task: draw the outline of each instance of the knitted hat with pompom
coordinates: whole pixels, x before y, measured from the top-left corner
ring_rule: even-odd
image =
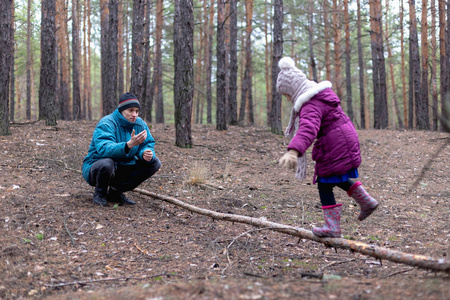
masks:
[[[290,96],[293,103],[295,103],[298,97],[317,85],[317,83],[313,81],[308,80],[303,72],[295,66],[295,63],[293,59],[289,57],[284,57],[279,61],[278,65],[280,69],[277,80],[277,89],[279,93]]]

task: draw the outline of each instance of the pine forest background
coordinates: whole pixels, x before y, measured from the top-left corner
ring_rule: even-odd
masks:
[[[130,91],[138,96],[142,104],[141,116],[148,122],[175,123],[176,89],[175,58],[183,59],[175,34],[185,38],[183,19],[192,13],[193,26],[192,43],[193,52],[191,85],[192,113],[187,110],[193,124],[212,124],[221,122],[218,114],[223,112],[227,124],[272,126],[272,131],[280,131],[280,124],[286,124],[291,106],[277,94],[273,84],[277,71],[276,64],[282,56],[291,56],[310,79],[317,81],[330,80],[346,111],[358,128],[413,128],[429,130],[440,130],[439,121],[450,79],[446,66],[450,71],[449,2],[442,0],[405,1],[379,0],[274,0],[270,1],[250,0],[241,1],[203,0],[186,1],[142,0],[124,1],[110,0],[14,0],[11,8],[14,37],[12,46],[14,56],[9,89],[9,118],[11,122],[44,119],[47,110],[41,102],[45,97],[45,89],[39,89],[43,77],[55,86],[55,117],[64,120],[96,120],[116,108],[120,94]],[[50,54],[42,54],[44,44],[43,37],[51,39],[52,33],[45,35],[46,26],[42,16],[47,16],[49,9],[55,11],[54,19],[57,61],[56,72],[42,73],[41,64]],[[273,108],[277,105],[281,106],[279,113]],[[193,10],[182,12],[185,6]],[[113,69],[113,74],[104,71]]]

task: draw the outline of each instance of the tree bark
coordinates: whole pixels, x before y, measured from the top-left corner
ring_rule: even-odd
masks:
[[[429,106],[428,108],[429,100],[428,75],[429,75],[428,68],[429,61],[428,40],[428,26],[427,15],[428,11],[427,6],[428,0],[422,0],[421,40],[421,46],[422,52],[421,56],[422,62],[421,72],[422,70],[421,79],[421,83],[420,96],[416,103],[416,115],[417,125],[418,129],[426,130],[430,130],[429,115]]]
[[[401,49],[401,68],[402,88],[402,92],[404,120],[404,124],[405,128],[408,128],[408,111],[407,106],[406,85],[405,57],[404,42],[404,26],[403,28],[404,10],[403,1],[399,1],[400,3],[400,22],[399,22],[401,38],[400,37]]]
[[[229,46],[230,50],[229,53],[229,66],[230,74],[229,78],[228,111],[229,125],[238,125],[237,104],[237,79],[238,71],[237,48],[237,34],[238,30],[237,25],[237,0],[230,0],[230,41]]]
[[[254,120],[252,110],[253,105],[252,92],[252,51],[251,47],[252,43],[251,41],[252,27],[253,5],[253,0],[245,0],[246,14],[246,18],[245,53],[245,65],[244,76],[242,81],[241,94],[241,101],[239,117],[239,124],[243,125],[246,113],[247,111],[248,119],[248,124],[253,126]]]
[[[373,67],[374,109],[374,129],[383,129],[388,127],[388,110],[387,105],[386,82],[386,77],[382,32],[382,20],[381,0],[369,0],[370,12],[371,43]]]
[[[283,30],[282,32],[283,24],[283,0],[274,0],[274,15],[273,20],[274,24],[273,31],[273,46],[272,69],[272,84],[271,127],[271,132],[277,134],[281,134],[283,133],[281,121],[281,107],[282,95],[277,91],[276,86],[277,79],[279,71],[278,62],[282,58],[283,52]]]
[[[208,43],[208,48],[206,72],[206,91],[207,113],[207,124],[212,124],[212,88],[211,84],[212,66],[212,51],[213,47],[214,27],[214,6],[215,0],[211,0],[209,10],[209,20]]]
[[[362,45],[361,22],[361,13],[360,0],[357,0],[357,32],[358,54],[359,78],[359,83],[360,105],[360,120],[361,124],[360,125],[362,129],[367,129],[367,126],[365,110],[366,110],[365,99],[364,70],[365,70],[364,66],[364,62]]]
[[[246,224],[261,228],[266,228],[271,230],[324,244],[325,246],[344,249],[348,250],[352,252],[356,252],[379,259],[384,259],[392,262],[404,264],[420,268],[448,273],[450,273],[450,261],[443,259],[436,259],[431,257],[406,253],[377,246],[373,244],[366,244],[361,242],[349,240],[342,238],[321,238],[316,236],[309,230],[297,227],[282,224],[251,217],[241,215],[222,213],[200,208],[186,203],[175,198],[151,192],[137,188],[132,191],[170,203],[195,213],[210,217],[213,219],[226,221]]]
[[[32,1],[28,0],[27,11],[27,50],[26,73],[26,87],[27,85],[26,94],[26,119],[31,121],[31,106],[32,84],[32,75],[31,77],[32,69],[32,58],[31,39],[32,33],[31,35],[32,30],[31,25],[31,11]]]
[[[410,0],[409,5],[410,13],[410,58],[411,62],[410,67],[412,73],[413,93],[413,98],[415,111],[415,115],[416,119],[415,123],[417,127],[419,126],[418,115],[417,110],[421,95],[421,81],[420,60],[417,29],[416,21],[415,4],[415,0]]]
[[[12,38],[14,34],[12,23],[13,13],[12,11],[13,7],[13,0],[0,1],[0,63],[2,67],[0,69],[0,136],[11,134],[10,129],[9,107],[10,83],[13,57],[12,52],[13,42]]]
[[[10,73],[10,86],[9,107],[9,120],[14,123],[15,115],[15,63],[14,59],[12,59]],[[15,52],[15,46],[16,44],[14,39],[15,25],[15,11],[14,0],[10,1],[11,5],[11,42],[12,40],[11,47],[11,57],[14,58]]]
[[[354,121],[353,105],[352,96],[352,91],[351,64],[351,60],[350,37],[350,22],[348,0],[344,0],[344,16],[345,38],[345,43],[346,65],[346,81],[347,113],[349,118]]]
[[[270,52],[271,44],[268,39],[269,33],[268,26],[269,28],[269,21],[267,9],[268,4],[266,3],[264,6],[264,25],[265,47],[265,66],[264,71],[265,69],[266,97],[266,109],[267,121],[267,125],[270,126],[271,122],[270,118],[271,112],[271,101],[272,97],[271,92],[272,92],[271,85],[271,76],[270,69],[271,71],[270,56],[271,58]]]
[[[339,0],[333,0],[333,11],[332,15],[333,25],[332,27],[333,31],[334,55],[334,89],[339,99],[343,99],[342,87],[341,70],[341,23],[340,16],[341,18],[340,9],[340,5]]]
[[[439,126],[438,103],[437,78],[437,49],[436,26],[436,0],[431,0],[431,17],[432,21],[430,29],[431,43],[431,58],[432,62],[430,83],[431,88],[432,104],[432,115],[433,125],[432,130],[437,131]]]
[[[225,19],[226,1],[224,0],[219,0],[218,3],[217,31],[217,70],[216,75],[217,81],[216,102],[216,130],[227,130],[226,117],[226,110],[225,106],[226,102],[226,75],[225,64],[226,58],[225,35],[225,25],[226,17]]]
[[[324,32],[325,54],[325,62],[326,80],[331,81],[331,60],[330,41],[330,35],[328,30],[330,29],[328,13],[329,15],[329,7],[328,0],[323,0],[323,21],[324,25],[323,27]]]
[[[124,48],[124,17],[125,19],[124,13],[123,2],[119,0],[118,7],[118,69],[117,82],[118,80],[117,87],[117,92],[118,96],[123,94],[125,90],[124,83],[124,57],[125,53]]]
[[[401,115],[400,110],[398,105],[397,94],[394,71],[394,60],[390,46],[389,35],[390,35],[389,31],[388,20],[386,17],[386,23],[385,36],[387,48],[389,64],[390,72],[391,83],[392,93],[392,100],[393,108],[395,112],[395,114],[394,114],[397,118],[398,127],[402,129],[404,128],[403,122],[401,118]],[[386,0],[386,15],[389,15],[389,0]],[[396,128],[394,120],[391,127]]]
[[[73,84],[72,93],[72,102],[73,112],[72,110],[74,120],[80,120],[82,116],[81,105],[80,73],[81,65],[81,58],[80,35],[79,28],[80,24],[79,17],[79,0],[73,0],[72,3],[72,86]]]
[[[131,83],[130,92],[136,96],[141,102],[142,100],[144,88],[144,36],[145,14],[145,0],[133,0],[133,13],[132,36],[132,48]]]
[[[58,70],[57,65],[57,47],[55,35],[56,35],[56,23],[55,19],[56,11],[55,0],[43,0],[41,8],[41,62],[40,75],[39,98],[39,119],[44,120],[47,126],[53,126],[57,125],[57,109],[56,105],[57,89],[57,77],[56,75]]]
[[[56,17],[57,27],[57,39],[59,59],[59,84],[58,93],[59,111],[59,115],[60,119],[65,120],[72,120],[70,101],[70,78],[69,71],[70,67],[69,62],[69,48],[67,42],[67,36],[68,32],[67,23],[67,8],[64,0],[57,0],[56,4],[57,8],[56,9],[57,13]]]
[[[175,76],[174,81],[175,126],[176,132],[176,146],[184,148],[192,148],[191,125],[191,121],[193,98],[194,83],[193,64],[194,53],[193,44],[194,29],[193,0],[176,0],[175,4],[174,23],[174,72]]]

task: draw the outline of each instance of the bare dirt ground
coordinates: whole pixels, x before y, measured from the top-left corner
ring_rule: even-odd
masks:
[[[241,224],[214,220],[188,211],[163,201],[132,192],[127,193],[138,205],[98,207],[92,203],[92,188],[81,178],[80,169],[96,123],[92,122],[60,122],[55,129],[41,123],[12,126],[12,135],[0,138],[0,298],[5,299],[239,299],[450,299],[450,274],[424,270],[373,258],[345,250],[326,248],[323,244]],[[308,152],[308,178],[303,181],[296,180],[292,172],[279,167],[277,161],[285,151],[288,140],[259,127],[231,127],[226,132],[216,131],[214,126],[193,126],[194,147],[190,150],[174,147],[174,126],[156,124],[150,129],[157,142],[156,151],[163,165],[160,171],[139,188],[180,199],[190,204],[215,211],[249,216],[308,229],[323,222],[316,186],[311,184],[314,167]],[[342,228],[345,238],[410,253],[425,255],[448,260],[450,253],[450,221],[449,147],[444,148],[434,159],[417,186],[412,186],[426,164],[447,141],[449,134],[417,131],[370,131],[359,131],[363,161],[360,170],[360,179],[366,188],[382,204],[373,216],[363,222],[356,220],[359,209],[344,192],[336,191],[337,199],[344,204]],[[199,186],[190,184],[193,168],[206,174],[207,183]]]

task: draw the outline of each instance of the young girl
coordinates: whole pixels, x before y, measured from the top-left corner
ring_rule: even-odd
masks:
[[[293,169],[297,168],[297,178],[304,178],[306,166],[305,154],[307,150],[315,140],[311,158],[316,162],[313,184],[318,183],[318,188],[326,225],[322,227],[315,227],[311,230],[317,237],[341,237],[340,218],[343,204],[337,204],[332,189],[336,186],[342,189],[359,204],[361,210],[358,219],[361,221],[367,218],[378,206],[378,202],[368,194],[359,181],[354,183],[350,178],[358,178],[358,168],[361,162],[359,142],[357,133],[351,121],[345,114],[340,105],[340,100],[331,89],[331,82],[325,81],[318,83],[308,80],[303,72],[296,67],[294,61],[289,57],[284,57],[279,62],[280,70],[277,81],[277,90],[294,104],[291,114],[291,118],[285,134],[292,138],[286,152],[279,161],[280,165]]]

